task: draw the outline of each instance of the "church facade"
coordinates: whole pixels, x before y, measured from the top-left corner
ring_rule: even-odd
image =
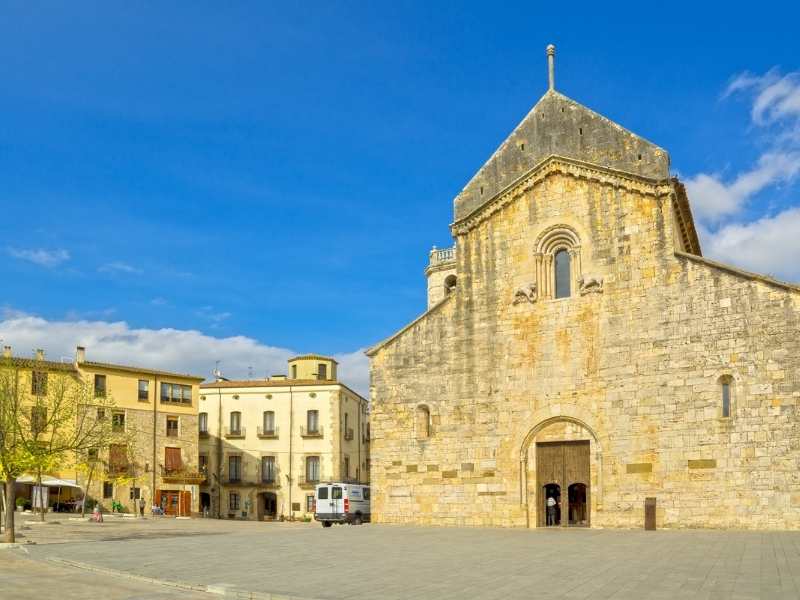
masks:
[[[367,352],[371,360],[373,521],[394,523],[527,527],[548,526],[643,527],[647,500],[660,527],[800,528],[800,287],[703,258],[684,186],[670,172],[667,152],[554,90],[552,48],[548,47],[551,87],[454,200],[453,248],[430,252],[428,308],[420,317]]]

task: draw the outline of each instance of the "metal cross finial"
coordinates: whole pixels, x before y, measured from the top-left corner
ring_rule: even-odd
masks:
[[[548,60],[548,78],[549,90],[555,90],[554,60],[555,52],[555,47],[553,44],[549,44],[546,48],[546,52]]]

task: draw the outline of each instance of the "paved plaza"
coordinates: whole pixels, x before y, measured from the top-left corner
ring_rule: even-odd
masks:
[[[164,585],[169,582],[232,595],[241,591],[278,594],[309,599],[489,599],[572,598],[655,599],[698,598],[709,599],[800,598],[800,532],[757,532],[698,530],[672,531],[451,529],[372,525],[323,528],[318,525],[171,519],[143,520],[107,519],[103,525],[70,521],[28,527],[21,532],[32,545],[0,552],[0,574],[6,598],[27,598],[41,595],[41,585],[65,598],[82,597],[77,591],[90,582],[101,582],[111,598],[193,598],[213,595]],[[147,582],[149,577],[163,583]]]

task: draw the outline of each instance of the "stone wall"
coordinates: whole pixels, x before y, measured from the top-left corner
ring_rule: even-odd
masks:
[[[559,436],[543,426],[564,423],[563,439],[591,439],[591,523],[597,527],[642,527],[644,497],[656,496],[658,527],[800,528],[800,430],[797,415],[800,385],[800,291],[675,253],[672,198],[665,186],[587,169],[577,174],[566,169],[521,183],[513,199],[467,224],[453,226],[458,236],[458,287],[454,295],[371,353],[373,519],[377,521],[462,525],[524,526],[536,523],[536,480],[529,451],[540,435]],[[532,280],[537,268],[534,246],[541,233],[556,225],[569,225],[580,238],[581,271],[603,277],[602,292],[514,304],[515,290]],[[421,403],[432,411],[432,437],[417,441],[413,416]],[[732,418],[721,417],[720,377],[733,380]]]

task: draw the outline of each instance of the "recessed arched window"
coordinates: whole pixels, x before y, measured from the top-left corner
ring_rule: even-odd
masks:
[[[555,291],[555,298],[568,298],[571,294],[571,260],[569,252],[565,249],[561,249],[556,252],[554,257]]]
[[[426,439],[430,437],[431,433],[431,422],[430,411],[428,407],[424,405],[419,405],[416,410],[416,435],[417,439]]]
[[[452,293],[455,290],[457,282],[457,276],[451,274],[446,277],[444,281],[445,293],[448,294]]]
[[[720,414],[722,418],[730,418],[732,414],[732,392],[733,384],[731,376],[724,376],[719,379],[720,389]]]

